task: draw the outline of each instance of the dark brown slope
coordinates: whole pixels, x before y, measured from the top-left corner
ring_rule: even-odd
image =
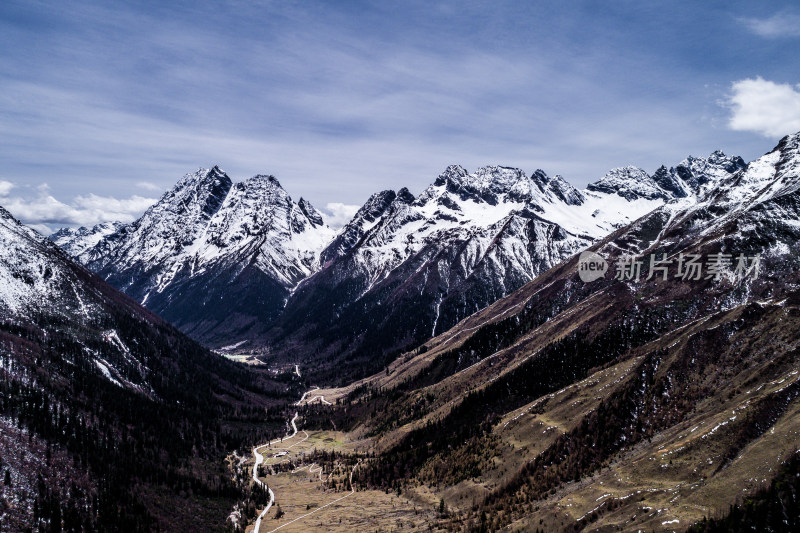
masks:
[[[584,284],[578,277],[578,257],[557,266],[529,284],[391,365],[388,371],[345,390],[323,392],[329,400],[339,395],[344,405],[332,414],[336,426],[350,425],[372,436],[381,457],[359,473],[361,484],[420,491],[423,484],[445,499],[459,528],[480,531],[508,527],[519,531],[680,529],[703,516],[723,511],[738,497],[771,479],[770,471],[800,446],[798,392],[800,309],[798,276],[800,135],[784,138],[776,149],[720,185],[692,207],[673,205],[659,209],[593,247],[613,265],[624,254],[677,258],[679,254],[762,254],[760,276],[737,278],[730,272],[717,279],[684,280],[673,277],[647,280],[647,268],[639,281],[607,278]],[[313,414],[324,424],[328,413]]]
[[[0,321],[0,473],[9,476],[0,493],[0,528],[4,531],[136,531],[192,529],[198,531],[220,530],[236,501],[245,497],[242,487],[231,481],[221,461],[230,450],[280,430],[284,420],[280,409],[265,417],[265,409],[280,405],[296,394],[261,372],[245,369],[214,355],[71,260],[51,242],[20,224],[0,207],[0,240],[2,244]]]

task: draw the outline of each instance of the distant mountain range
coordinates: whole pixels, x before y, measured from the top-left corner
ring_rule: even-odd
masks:
[[[218,167],[189,174],[135,222],[127,226],[59,231],[51,237],[89,268],[199,341],[218,349],[231,346],[287,362],[313,360],[321,367],[347,361],[353,372],[364,373],[382,367],[400,350],[415,346],[515,290],[595,241],[669,201],[692,198],[745,166],[741,159],[715,152],[707,158],[689,158],[671,168],[661,167],[652,175],[630,166],[613,170],[581,192],[559,176],[550,177],[539,169],[529,176],[517,168],[485,167],[471,173],[459,166],[450,166],[417,197],[405,189],[375,193],[344,228],[336,232],[325,225],[322,215],[303,199],[295,203],[275,178],[259,175],[237,185]]]

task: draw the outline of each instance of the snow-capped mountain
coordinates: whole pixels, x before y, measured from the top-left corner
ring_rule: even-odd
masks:
[[[658,245],[667,251],[693,241],[697,247],[718,248],[720,252],[734,254],[763,254],[762,275],[767,275],[770,269],[783,270],[791,263],[800,268],[795,250],[800,239],[800,132],[783,138],[773,150],[746,165],[742,169],[703,186],[695,201],[683,201],[668,204],[648,215],[641,223],[647,225],[650,221],[663,220],[663,226],[660,230]],[[777,273],[786,282],[793,278],[797,268],[790,268],[789,272]],[[769,291],[769,284],[761,283]]]
[[[196,338],[208,341],[240,333],[270,323],[281,309],[291,289],[301,280],[318,269],[320,251],[334,238],[334,231],[325,225],[320,213],[304,198],[295,203],[273,176],[258,175],[236,185],[218,166],[186,175],[138,220],[101,240],[97,245],[77,255],[81,261],[108,281]]]
[[[48,237],[72,257],[78,257],[82,255],[89,249],[94,247],[105,237],[121,230],[126,225],[119,222],[106,222],[97,224],[91,228],[81,227],[77,229],[73,228],[62,228]]]
[[[797,478],[797,429],[800,423],[800,147],[800,133],[783,138],[772,151],[733,172],[693,181],[664,169],[660,177],[673,175],[675,188],[685,193],[590,246],[611,265],[606,275],[586,283],[579,274],[579,254],[539,275],[536,279],[392,362],[354,387],[317,391],[350,407],[358,405],[358,431],[386,445],[380,466],[359,471],[357,481],[376,488],[396,486],[407,480],[421,480],[434,495],[483,529],[520,531],[590,529],[601,531],[672,530],[727,531],[749,521],[753,531],[779,530],[797,516],[783,510],[792,496],[772,496],[775,511],[753,513],[753,494],[780,472],[772,487]],[[724,513],[745,497],[749,511],[733,512],[722,526],[705,528],[709,514]],[[619,275],[618,268],[629,255],[642,264],[641,275]],[[702,269],[699,276],[687,274],[687,262],[697,260]],[[649,276],[652,258],[668,270]],[[469,498],[477,488],[485,494],[477,505]],[[748,260],[748,271],[738,271],[740,254]],[[790,470],[782,465],[788,456],[796,458]],[[758,269],[750,270],[754,257],[761,257]],[[613,177],[634,174],[624,169]]]
[[[17,221],[0,206],[0,319],[15,323],[34,323],[43,320],[53,324],[69,321],[76,332],[84,330],[80,337],[83,350],[80,354],[73,354],[74,358],[89,361],[96,371],[117,385],[134,390],[149,393],[148,368],[143,359],[128,347],[132,339],[124,339],[110,323],[107,314],[107,307],[120,304],[112,302],[118,295],[109,287],[101,287],[102,282],[84,268],[76,264],[50,240]]]
[[[13,315],[30,313],[35,311],[65,284],[69,288],[69,282],[60,264],[46,258],[52,254],[61,254],[57,247],[33,230],[15,220],[9,212],[0,207],[0,319],[4,319]]]
[[[615,194],[632,201],[637,199],[660,200],[668,201],[675,198],[684,198],[698,195],[708,183],[714,183],[744,167],[746,163],[739,157],[730,157],[717,150],[707,158],[689,157],[675,167],[668,169],[662,165],[651,177],[642,169],[630,166],[612,170],[599,180],[589,185],[586,190],[593,192]]]
[[[374,194],[322,255],[323,265],[320,271],[301,283],[288,302],[285,311],[267,340],[282,355],[305,359],[311,352],[336,360],[334,356],[360,354],[358,365],[391,357],[397,347],[411,345],[452,327],[455,323],[513,291],[588,245],[670,201],[695,199],[705,184],[717,182],[744,166],[743,160],[716,152],[706,159],[691,157],[672,168],[661,167],[652,177],[640,168],[628,167],[613,170],[580,192],[559,176],[550,177],[540,169],[528,176],[522,170],[504,167],[485,167],[471,173],[459,166],[450,166],[417,198],[404,189]],[[305,326],[300,334],[292,330],[292,325],[302,322]]]
[[[105,237],[77,256],[84,264],[197,339],[216,347],[236,345],[261,351],[264,346],[278,346],[286,357],[301,358],[312,352],[321,356],[357,352],[372,360],[377,352],[390,354],[397,346],[418,342],[441,331],[535,278],[539,274],[607,234],[670,201],[695,197],[703,188],[742,167],[742,159],[716,152],[708,158],[690,158],[669,169],[662,167],[652,176],[632,166],[611,171],[584,190],[578,190],[558,175],[551,177],[539,169],[530,175],[518,169],[498,166],[483,167],[472,173],[457,165],[450,166],[417,197],[406,189],[379,192],[371,197],[345,227],[334,233],[306,200],[294,202],[274,177],[259,175],[236,185],[217,167],[187,175],[137,221]]]
[[[655,209],[628,226],[622,234],[603,239],[597,249],[612,265],[623,255],[641,256],[655,254],[659,257],[702,252],[728,254],[725,260],[729,271],[721,277],[731,285],[726,301],[719,303],[723,307],[733,305],[752,296],[751,290],[765,291],[759,295],[768,299],[774,290],[795,286],[800,263],[796,250],[800,241],[800,132],[783,138],[772,151],[747,164],[734,163],[735,172],[710,173],[711,179],[703,180],[703,174],[695,174],[692,180],[683,179],[697,193],[692,196],[680,197]],[[760,255],[759,275],[749,283],[741,283],[733,274],[741,254],[748,258]],[[690,160],[695,167],[703,168],[706,163]],[[769,276],[780,276],[769,281]]]

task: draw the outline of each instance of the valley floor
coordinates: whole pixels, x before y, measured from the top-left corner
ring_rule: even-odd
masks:
[[[257,450],[264,455],[264,474],[258,478],[267,484],[275,493],[275,503],[262,521],[258,533],[326,531],[332,532],[373,531],[431,531],[430,527],[436,517],[434,501],[418,501],[382,491],[351,491],[349,477],[358,464],[344,464],[339,460],[333,460],[330,464],[320,465],[312,458],[335,452],[346,457],[364,454],[366,442],[362,441],[351,441],[348,435],[339,432],[321,431],[305,431],[301,429],[295,435]],[[250,526],[245,533],[253,533],[255,528]],[[249,461],[248,468],[252,469],[253,461]]]
[[[604,466],[578,481],[565,482],[531,504],[528,510],[501,530],[514,532],[555,531],[649,531],[680,532],[704,518],[725,516],[730,505],[749,497],[770,483],[792,452],[800,449],[800,404],[790,392],[800,386],[800,377],[795,356],[779,361],[767,352],[751,359],[748,368],[725,385],[726,394],[702,399],[685,419],[619,452]],[[398,496],[378,491],[357,492],[347,499],[336,501],[349,492],[346,466],[319,474],[305,457],[316,451],[338,452],[350,458],[375,449],[372,440],[350,440],[350,435],[333,432],[308,432],[308,438],[292,447],[288,454],[266,461],[273,468],[291,461],[299,467],[266,477],[286,515],[279,520],[269,519],[265,531],[348,531],[361,527],[364,531],[429,530],[447,524],[436,508],[441,498],[453,515],[453,522],[497,488],[509,482],[523,464],[529,463],[564,436],[577,429],[606,399],[621,394],[642,369],[643,356],[626,359],[599,370],[584,379],[506,414],[495,424],[491,432],[492,450],[479,475],[452,485],[440,473],[448,471],[433,460],[419,474],[428,484],[414,482]],[[776,398],[785,403],[763,433],[733,455],[731,450],[749,424],[761,425],[757,412]],[[353,388],[316,390],[303,399],[321,395],[335,401]],[[338,490],[325,489],[321,479],[338,479]],[[299,432],[295,439],[303,439],[305,432]]]

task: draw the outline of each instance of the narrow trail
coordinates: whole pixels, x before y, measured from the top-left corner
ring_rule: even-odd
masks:
[[[305,404],[309,405],[318,400],[322,403],[328,405],[332,405],[332,403],[328,401],[323,397],[325,396],[317,395],[319,396],[315,396],[305,402],[307,403]]]
[[[279,443],[292,438],[298,433],[298,429],[296,425],[296,421],[300,414],[296,412],[290,423],[294,431],[284,439],[277,439],[253,448],[253,453],[255,460],[252,473],[252,478],[256,484],[268,490],[270,499],[265,509],[259,515],[255,523],[253,533],[259,533],[262,519],[268,513],[275,501],[275,495],[271,488],[258,478],[258,468],[264,461],[264,456],[257,451],[261,448],[268,447],[275,443]],[[308,439],[308,435],[306,432],[306,438],[294,445]]]
[[[311,474],[318,474],[320,482],[324,482],[327,480],[323,476],[323,468],[316,463],[312,463],[312,464],[296,468],[292,473],[296,473],[305,469]],[[328,475],[328,479],[330,479],[332,473]]]
[[[290,422],[292,429],[292,433],[281,439],[277,439],[257,446],[253,448],[253,454],[255,461],[252,472],[252,478],[256,484],[268,490],[270,499],[267,505],[257,518],[254,526],[253,533],[260,533],[261,522],[274,504],[275,500],[275,495],[272,489],[265,483],[258,478],[258,468],[265,462],[265,457],[258,451],[264,448],[270,447],[274,444],[290,440],[296,436],[299,431],[297,427],[296,422],[300,413],[296,412]],[[315,510],[282,525],[271,531],[277,531],[285,526],[297,521],[331,505],[351,495],[356,491],[352,489],[352,481],[353,473],[358,465],[355,465],[350,474],[351,493],[346,495]],[[302,431],[306,437],[291,445],[286,447],[279,447],[272,450],[285,452],[309,439],[310,435],[306,431]],[[321,388],[315,386],[311,390],[304,392],[299,401],[294,404],[297,406],[301,406],[308,395]],[[324,404],[331,405],[321,394],[312,398],[305,403],[308,404],[317,400]],[[296,365],[295,370],[299,377],[299,366]],[[321,481],[322,479],[322,469],[318,467]],[[310,465],[309,470],[312,474],[317,472],[311,472],[311,467],[317,465]]]
[[[332,405],[332,403],[326,400],[323,395],[317,395],[307,400],[306,397],[311,394],[320,389],[320,387],[316,386],[304,393],[299,401],[294,404],[297,406],[301,406],[304,401],[307,406],[314,402],[318,400],[322,403],[328,405]]]
[[[301,406],[302,404],[305,400],[307,396],[315,391],[321,389],[317,386],[316,386],[311,389],[303,394],[298,402],[295,403],[296,406]]]

